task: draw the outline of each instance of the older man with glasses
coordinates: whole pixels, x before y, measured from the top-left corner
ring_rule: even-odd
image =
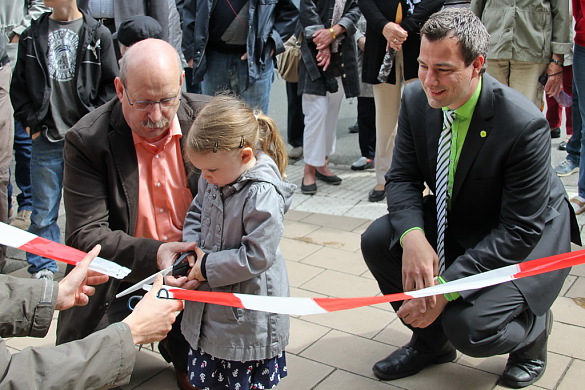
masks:
[[[60,343],[82,338],[128,315],[127,298],[115,299],[116,293],[152,274],[171,265],[177,254],[194,248],[194,244],[180,242],[185,214],[190,203],[197,191],[197,176],[183,159],[182,136],[188,131],[198,111],[209,98],[203,96],[180,93],[184,75],[179,57],[174,48],[162,40],[146,39],[131,46],[121,60],[120,76],[114,80],[118,99],[114,99],[80,120],[66,135],[64,154],[64,196],[67,213],[66,244],[87,251],[99,242],[102,246],[102,256],[132,269],[132,273],[124,281],[110,280],[107,284],[96,287],[96,294],[87,306],[74,308],[60,314],[56,339]],[[186,377],[187,344],[177,326],[159,346],[164,357],[175,365],[179,387],[185,389],[191,388]],[[190,287],[185,277],[178,278],[170,277],[164,283],[179,286]]]

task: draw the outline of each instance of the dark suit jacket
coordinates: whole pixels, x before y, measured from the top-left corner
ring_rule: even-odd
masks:
[[[114,22],[117,30],[122,22],[129,17],[137,15],[144,15],[149,16],[157,20],[163,28],[163,39],[168,41],[169,33],[169,5],[167,0],[113,0],[114,4]],[[89,0],[78,0],[77,3],[79,8],[87,13]]]
[[[102,245],[100,256],[132,269],[125,281],[135,283],[156,272],[156,254],[162,242],[151,239],[134,237],[138,203],[138,165],[131,131],[123,116],[121,104],[117,97],[84,117],[66,133],[64,151],[64,199],[66,211],[66,244],[87,252],[98,243]],[[61,343],[82,338],[93,332],[120,285],[120,280],[110,278],[107,283],[96,287],[96,292],[87,306],[74,308],[60,313],[57,332],[57,342]],[[186,135],[197,113],[210,98],[200,95],[183,94],[177,114],[184,137],[180,138],[183,147]],[[185,168],[192,195],[196,196],[198,176],[185,162]]]
[[[549,242],[540,242],[545,229],[555,229],[556,224],[571,223],[559,215],[559,209],[569,207],[572,217],[574,242],[580,243],[577,225],[563,186],[551,167],[549,126],[542,113],[519,93],[501,84],[488,75],[484,75],[482,89],[461,153],[456,172],[445,241],[447,268],[443,276],[448,281],[532,259],[569,250],[571,237],[557,237]],[[403,233],[414,226],[424,227],[422,190],[425,181],[434,193],[438,141],[442,126],[442,110],[429,107],[422,85],[417,81],[408,85],[404,92],[392,165],[386,177],[387,200],[393,233],[392,244],[396,244]],[[535,314],[543,314],[557,297],[568,270],[556,272],[515,281]],[[426,218],[429,230],[436,230],[436,215],[434,219]],[[474,292],[461,292],[464,299],[472,299]]]

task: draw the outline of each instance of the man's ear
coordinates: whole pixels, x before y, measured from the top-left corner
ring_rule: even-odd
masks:
[[[474,73],[473,76],[479,76],[483,67],[485,63],[485,58],[482,54],[473,60],[472,64]]]
[[[251,147],[245,147],[241,150],[240,154],[241,152],[242,163],[245,164],[249,163],[254,156],[254,153]]]
[[[116,92],[118,97],[120,101],[123,101],[124,89],[123,83],[119,77],[116,77],[114,81],[115,87]]]

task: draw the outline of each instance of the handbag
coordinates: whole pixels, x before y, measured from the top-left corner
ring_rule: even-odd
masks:
[[[301,38],[297,39],[294,35],[284,43],[285,51],[278,56],[277,63],[277,68],[279,73],[284,80],[288,82],[295,83],[299,81],[298,71],[301,58]]]

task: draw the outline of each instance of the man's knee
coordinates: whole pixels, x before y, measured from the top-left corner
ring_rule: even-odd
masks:
[[[381,257],[387,257],[390,246],[390,226],[387,215],[374,221],[366,230],[362,235],[360,244],[362,253],[365,261],[368,264],[378,259],[379,261]]]
[[[464,304],[458,307],[450,308],[444,311],[442,318],[443,329],[445,334],[455,348],[464,354],[473,357],[486,357],[495,355],[493,348],[498,339],[498,327],[494,325],[490,325],[487,321],[483,321],[481,315],[475,311],[472,305],[468,306]]]

